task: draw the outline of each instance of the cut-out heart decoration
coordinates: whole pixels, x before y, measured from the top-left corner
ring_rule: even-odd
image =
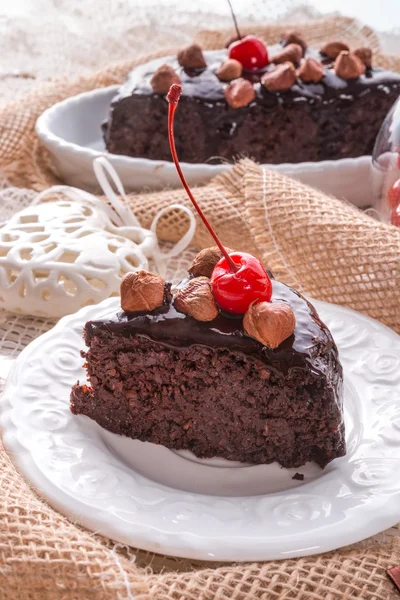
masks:
[[[159,271],[163,274],[167,260],[185,250],[192,238],[197,224],[191,210],[182,205],[175,204],[157,213],[150,230],[142,227],[127,205],[124,190],[115,170],[105,158],[101,157],[94,161],[95,173],[109,204],[82,190],[66,186],[55,186],[38,195],[32,205],[13,216],[0,230],[0,307],[13,312],[52,318],[57,318],[74,312],[84,306],[97,303],[111,296],[118,296],[121,279],[126,272],[148,268],[148,260],[153,259]],[[179,208],[189,216],[189,228],[180,241],[168,252],[161,252],[156,235],[157,222],[166,211]],[[45,196],[61,193],[63,198],[56,201],[43,201]],[[118,198],[107,177],[110,177],[123,201]]]

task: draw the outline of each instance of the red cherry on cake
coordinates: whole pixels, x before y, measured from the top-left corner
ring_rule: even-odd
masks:
[[[230,0],[227,0],[229,6],[236,31],[238,40],[230,44],[228,50],[229,54],[229,58],[234,59],[241,63],[244,69],[250,71],[258,70],[263,68],[269,64],[269,60],[267,48],[263,40],[255,36],[251,35],[244,37],[240,33],[235,14]]]
[[[249,35],[231,44],[228,50],[229,58],[237,60],[242,64],[244,69],[250,71],[259,70],[265,67],[269,64],[269,60],[267,48],[263,40],[253,35]]]
[[[252,302],[270,301],[272,293],[272,283],[261,262],[253,256],[244,252],[233,252],[228,255],[239,269],[233,273],[225,257],[222,257],[216,265],[211,276],[211,285],[214,297],[217,303],[223,310],[234,313],[243,314],[247,311]]]
[[[391,224],[395,226],[400,227],[400,204],[393,208],[391,215]]]
[[[400,205],[400,179],[398,179],[390,188],[388,194],[388,201],[390,208],[395,209]]]
[[[169,104],[168,121],[168,134],[172,157],[182,184],[201,219],[216,243],[223,256],[213,269],[210,282],[215,300],[222,309],[231,312],[242,314],[246,312],[250,304],[255,301],[267,301],[271,300],[272,286],[271,281],[262,264],[258,259],[251,255],[243,252],[227,252],[194,197],[187,183],[178,160],[174,136],[174,116],[182,91],[182,86],[178,84],[172,84],[168,93],[167,98]]]

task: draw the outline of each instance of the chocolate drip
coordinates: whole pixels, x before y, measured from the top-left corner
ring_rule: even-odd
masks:
[[[337,98],[350,101],[357,97],[366,93],[370,88],[376,88],[384,92],[388,87],[397,84],[400,88],[400,75],[386,70],[375,68],[369,68],[364,75],[356,79],[345,80],[337,76],[332,67],[332,61],[321,55],[318,51],[307,49],[305,56],[314,58],[325,64],[325,75],[320,83],[306,83],[299,80],[290,90],[283,92],[268,92],[260,83],[262,75],[274,68],[273,63],[256,73],[244,73],[243,77],[248,78],[255,86],[256,96],[255,103],[272,107],[277,104],[290,105],[301,102],[317,102],[328,103]],[[159,66],[167,62],[171,65],[181,78],[183,89],[183,95],[196,98],[212,103],[224,101],[224,85],[215,74],[221,64],[227,57],[227,50],[218,50],[206,52],[207,68],[203,70],[197,70],[185,71],[178,63],[176,57],[158,59],[135,69],[130,75],[113,103],[132,94],[153,94],[150,82],[152,76]],[[281,49],[281,45],[269,47],[271,57]]]
[[[249,355],[267,364],[271,367],[287,373],[292,368],[309,368],[326,375],[328,363],[319,357],[331,354],[334,361],[338,360],[337,348],[327,327],[323,324],[312,305],[296,291],[282,283],[273,280],[273,290],[272,301],[283,301],[290,304],[296,316],[296,327],[292,336],[283,341],[277,349],[269,349],[246,334],[243,329],[241,316],[221,314],[211,322],[201,322],[175,310],[172,303],[149,313],[128,313],[120,312],[102,320],[89,322],[86,326],[86,340],[89,346],[91,338],[97,334],[99,328],[108,330],[112,333],[124,337],[139,334],[170,347],[185,347],[195,344],[216,348],[225,348]]]

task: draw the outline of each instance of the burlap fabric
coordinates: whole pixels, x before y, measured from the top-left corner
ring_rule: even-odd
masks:
[[[384,571],[400,561],[400,548],[397,528],[360,544],[321,556],[261,564],[223,565],[202,564],[153,555],[117,544],[81,528],[52,509],[40,498],[40,491],[31,489],[15,470],[10,456],[0,447],[0,600],[67,600],[123,598],[182,600],[251,600],[255,598],[295,600],[339,600],[343,599],[388,600],[398,597]],[[277,276],[315,297],[349,306],[367,313],[400,332],[400,313],[397,302],[400,272],[400,234],[395,228],[376,222],[347,204],[262,169],[248,160],[243,160],[228,174],[197,190],[197,195],[206,213],[227,245],[257,254],[274,270]],[[94,75],[85,75],[74,81],[58,80],[5,107],[0,113],[0,166],[9,184],[39,190],[58,180],[52,162],[34,135],[34,121],[44,109],[56,101],[79,92],[121,81],[133,63],[125,61]],[[358,46],[368,43],[375,48],[378,62],[400,68],[400,60],[379,55],[378,41],[372,31],[345,18],[331,21],[319,21],[302,27],[310,43],[338,37]],[[14,356],[27,341],[51,325],[47,322],[2,314],[0,324],[3,337],[2,352]],[[175,201],[187,202],[180,190],[131,196],[132,207],[143,224],[148,225],[159,208]],[[171,213],[160,223],[159,234],[163,240],[174,241],[182,232],[187,224],[179,214]],[[4,212],[28,201],[32,193],[6,190],[1,196]],[[227,32],[201,32],[197,37],[207,48],[219,47]],[[210,243],[205,231],[199,225],[194,242],[195,247],[204,247]],[[276,39],[279,28],[259,28],[259,32],[269,41]]]

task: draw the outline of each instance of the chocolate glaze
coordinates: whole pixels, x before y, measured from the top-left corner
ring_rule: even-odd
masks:
[[[269,349],[245,333],[242,324],[242,317],[221,314],[211,322],[201,322],[175,310],[172,304],[164,306],[150,313],[135,313],[129,314],[125,312],[114,313],[101,321],[91,321],[86,324],[85,331],[87,346],[100,330],[107,330],[113,334],[124,337],[139,334],[170,347],[185,347],[195,344],[216,348],[225,348],[243,353],[266,363],[269,367],[285,373],[294,368],[307,368],[326,377],[328,371],[332,370],[332,363],[337,364],[335,371],[338,380],[332,383],[338,385],[341,379],[341,370],[336,346],[328,329],[321,321],[313,306],[296,291],[282,283],[273,280],[273,289],[272,302],[281,301],[289,303],[295,313],[296,325],[293,335],[282,342],[277,349]]]
[[[288,105],[300,103],[319,103],[326,104],[338,99],[349,101],[368,92],[372,88],[388,93],[394,87],[400,88],[400,75],[383,69],[375,68],[367,69],[366,73],[357,79],[345,80],[337,76],[332,67],[332,62],[317,51],[311,49],[307,49],[305,56],[314,58],[325,63],[325,76],[320,83],[306,83],[299,80],[294,84],[290,90],[283,92],[268,92],[260,82],[261,78],[264,73],[274,69],[275,65],[271,63],[265,68],[255,73],[244,73],[243,77],[247,78],[254,83],[256,94],[255,103],[273,107],[277,104]],[[163,64],[170,64],[179,75],[182,81],[183,95],[198,99],[209,103],[225,102],[223,90],[226,85],[218,79],[215,73],[223,61],[227,59],[228,53],[226,49],[204,52],[208,68],[201,70],[185,71],[179,64],[176,57],[172,56],[157,59],[136,68],[129,74],[127,80],[114,100],[113,104],[133,94],[153,94],[150,82],[152,75]],[[269,52],[271,57],[280,50],[281,46],[277,45],[269,47]]]

